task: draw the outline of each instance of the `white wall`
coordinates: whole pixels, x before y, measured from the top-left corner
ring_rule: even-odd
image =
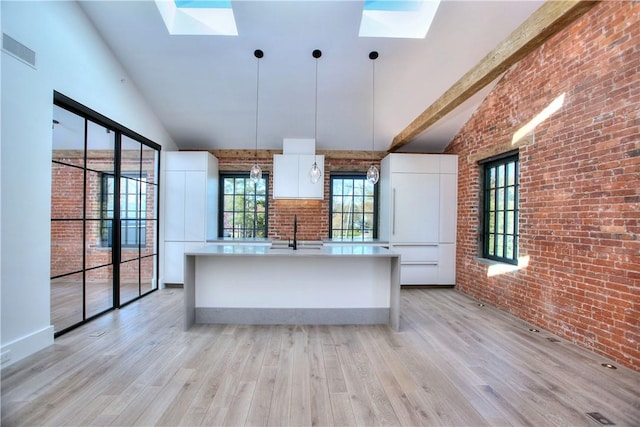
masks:
[[[53,328],[50,323],[50,295],[49,291],[51,156],[53,91],[57,91],[163,146],[163,150],[175,150],[176,146],[127,75],[76,3],[69,1],[4,1],[0,2],[1,29],[4,33],[36,52],[36,68],[31,68],[3,51],[1,61],[1,177],[1,245],[0,250],[1,282],[1,351],[6,366],[53,343]]]

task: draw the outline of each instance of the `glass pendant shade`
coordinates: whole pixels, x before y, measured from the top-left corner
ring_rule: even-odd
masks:
[[[256,163],[251,167],[250,172],[250,180],[255,183],[258,183],[262,178],[262,170],[260,166]]]
[[[309,178],[311,182],[315,184],[319,182],[322,176],[322,172],[318,166],[316,162],[314,162],[314,163],[309,171]]]
[[[379,171],[377,167],[373,164],[372,163],[367,171],[366,177],[367,181],[371,183],[371,184],[375,184],[378,182],[379,178]]]

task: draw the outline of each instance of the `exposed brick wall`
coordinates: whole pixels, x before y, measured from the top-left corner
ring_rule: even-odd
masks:
[[[603,2],[509,70],[445,151],[459,156],[459,180],[457,289],[508,311],[523,319],[636,370],[640,369],[640,4],[636,2]],[[489,276],[489,265],[478,262],[480,170],[476,161],[515,148],[520,151],[520,257],[529,256],[529,264],[519,271]],[[564,93],[564,101],[561,108],[537,127],[532,134],[512,145],[513,134]]]
[[[287,240],[292,238],[293,223],[294,213],[298,219],[298,240],[321,240],[329,238],[329,179],[331,171],[352,172],[366,172],[372,160],[332,158],[325,156],[325,168],[323,176],[325,196],[323,200],[273,200],[273,176],[272,172],[273,160],[271,156],[261,153],[259,163],[263,170],[269,173],[268,237],[277,240]],[[255,157],[227,156],[219,156],[219,167],[221,171],[236,172],[248,171],[255,161]],[[379,161],[375,160],[375,164],[380,167]]]

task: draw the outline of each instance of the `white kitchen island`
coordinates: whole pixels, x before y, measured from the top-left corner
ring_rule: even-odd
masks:
[[[343,245],[293,249],[256,245],[215,244],[185,253],[184,285],[185,305],[185,328],[189,328],[195,323],[270,324],[389,324],[395,331],[399,329],[399,300],[400,290],[399,255],[384,248],[370,245]]]

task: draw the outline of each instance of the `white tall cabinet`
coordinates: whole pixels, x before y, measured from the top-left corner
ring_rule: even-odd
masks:
[[[218,159],[208,152],[167,152],[165,156],[165,181],[164,190],[165,210],[163,219],[164,229],[164,282],[171,284],[184,284],[184,252],[204,246],[208,240],[217,239],[218,177]]]
[[[392,153],[382,160],[379,187],[379,239],[389,241],[390,249],[401,254],[401,285],[455,285],[455,269],[457,206],[457,156],[452,155]]]

